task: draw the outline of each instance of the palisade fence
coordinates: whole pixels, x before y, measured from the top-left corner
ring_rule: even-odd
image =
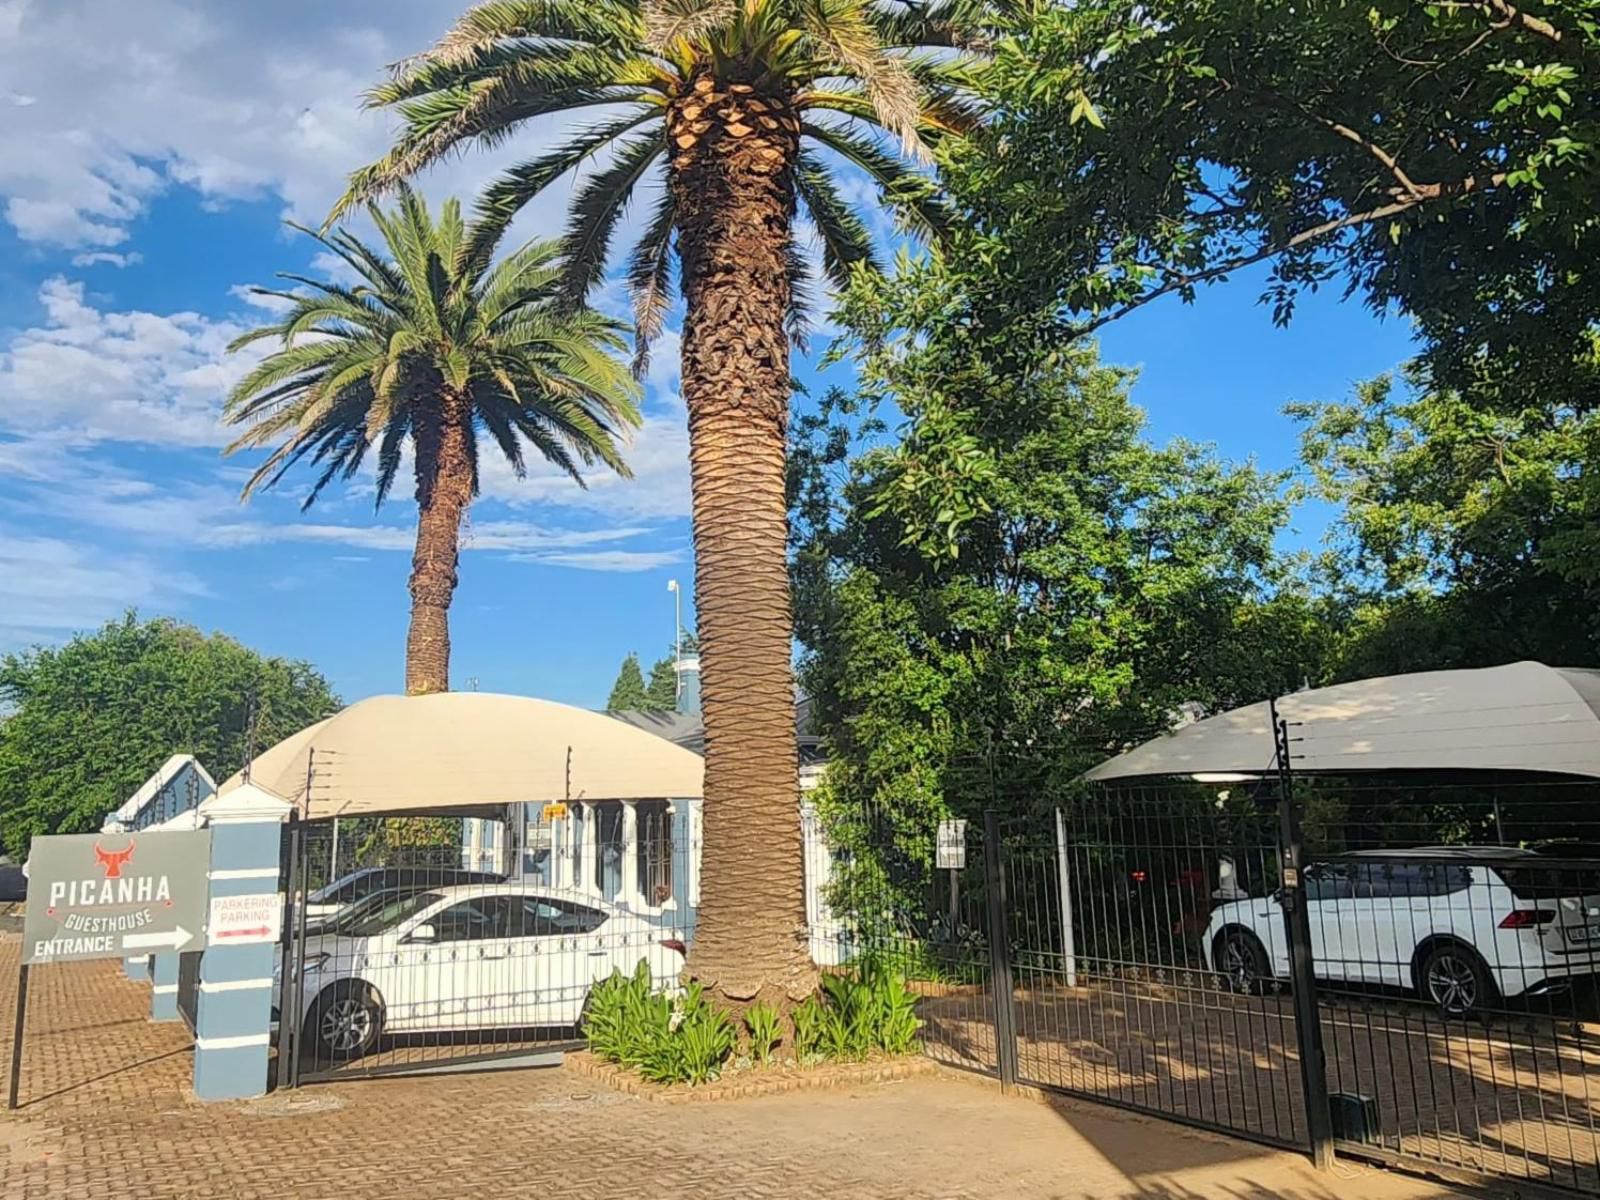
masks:
[[[982,762],[969,811],[966,867],[953,873],[932,867],[932,832],[899,827],[884,813],[851,822],[853,850],[836,861],[832,898],[860,952],[891,957],[918,982],[926,1052],[940,1061],[1030,1085],[1307,1152],[1325,1163],[1335,1152],[1533,1193],[1600,1194],[1600,1036],[1593,974],[1600,960],[1600,788],[1568,779],[1313,778],[1275,769],[1226,785],[1037,785],[1051,776],[1047,754],[1037,762]]]

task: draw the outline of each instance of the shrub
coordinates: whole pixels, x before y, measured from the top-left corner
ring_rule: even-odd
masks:
[[[758,1063],[770,1063],[773,1052],[781,1042],[780,1018],[776,1010],[766,1003],[757,1003],[746,1012],[745,1021],[749,1036],[751,1055]]]
[[[898,1055],[914,1050],[921,1022],[915,1015],[916,996],[906,987],[904,977],[879,959],[868,957],[848,973],[823,976],[821,995],[810,998],[794,1012],[796,1054],[801,1058],[862,1058],[875,1050]]]
[[[649,965],[642,961],[631,978],[617,972],[591,989],[583,1032],[591,1051],[601,1058],[638,1070],[643,1077],[659,1083],[704,1083],[717,1078],[736,1041],[736,1028],[728,1013],[705,1000],[702,985],[692,984],[676,1001],[653,990]]]

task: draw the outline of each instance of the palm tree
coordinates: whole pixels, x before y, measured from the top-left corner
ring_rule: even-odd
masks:
[[[839,0],[492,0],[469,10],[433,48],[396,66],[392,80],[369,92],[370,105],[395,107],[404,123],[390,153],[354,174],[342,206],[377,195],[466,144],[496,145],[533,117],[598,108],[601,121],[508,172],[485,192],[479,215],[486,234],[590,157],[605,157],[575,188],[566,236],[568,301],[576,302],[602,279],[620,214],[655,166],[665,164],[665,184],[627,262],[640,364],[670,302],[674,240],[686,313],[682,331],[682,390],[689,422],[698,627],[703,645],[702,703],[707,738],[702,903],[689,972],[734,1002],[762,995],[780,1004],[814,987],[804,923],[784,486],[790,334],[798,331],[807,273],[795,227],[802,204],[821,242],[823,270],[836,286],[874,256],[868,227],[843,197],[831,169],[840,162],[865,172],[914,230],[934,227],[940,215],[928,179],[905,160],[925,158],[938,139],[975,124],[971,61],[960,49],[962,18],[976,0],[931,0],[927,4]]]
[[[402,466],[405,443],[410,440],[419,517],[411,575],[405,687],[408,695],[448,690],[448,612],[456,582],[462,518],[479,489],[480,436],[487,433],[519,478],[527,471],[523,442],[582,485],[581,468],[597,463],[628,476],[618,442],[639,420],[635,384],[613,352],[624,347],[625,327],[590,310],[556,304],[563,273],[557,243],[531,242],[490,266],[502,229],[464,223],[458,201],[446,201],[435,223],[422,199],[403,188],[395,211],[368,209],[388,251],[382,254],[342,229],[326,235],[303,229],[356,274],[353,287],[280,273],[299,290],[251,289],[283,302],[280,319],[239,336],[230,351],[267,338],[282,343],[236,384],[224,408],[226,421],[248,427],[225,451],[277,445],[244,487],[243,498],[279,482],[292,465],[306,458],[321,468],[304,506],[336,479],[349,480],[375,447],[377,504],[381,506]]]

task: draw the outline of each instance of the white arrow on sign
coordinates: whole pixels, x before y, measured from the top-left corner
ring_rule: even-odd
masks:
[[[123,936],[122,945],[123,950],[154,948],[168,948],[176,950],[188,944],[193,938],[193,934],[180,925],[174,930],[162,933],[150,934],[129,934]]]

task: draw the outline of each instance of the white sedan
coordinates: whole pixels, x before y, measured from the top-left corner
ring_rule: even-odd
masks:
[[[630,975],[643,959],[659,988],[673,988],[683,965],[684,944],[655,922],[591,896],[525,884],[451,886],[395,895],[377,904],[360,905],[333,920],[304,942],[301,1039],[305,1054],[324,1064],[347,1061],[369,1053],[385,1033],[436,1034],[524,1027],[574,1027],[580,1020],[591,986],[617,970]],[[283,1008],[275,983],[275,1009]]]
[[[1316,976],[1329,981],[1409,989],[1453,1016],[1480,1010],[1502,999],[1562,989],[1576,977],[1600,974],[1600,864],[1556,863],[1538,852],[1497,847],[1426,847],[1398,852],[1357,852],[1307,869],[1304,888]],[[1289,975],[1289,955],[1282,908],[1276,897],[1245,898],[1217,906],[1201,941],[1207,964],[1241,992]]]

